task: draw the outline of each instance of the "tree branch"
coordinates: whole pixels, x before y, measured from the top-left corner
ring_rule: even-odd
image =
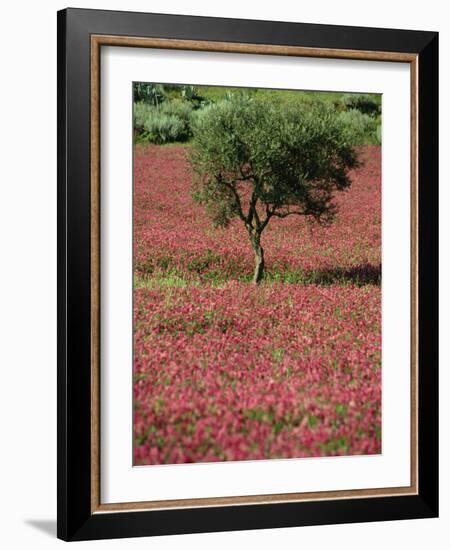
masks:
[[[252,195],[249,206],[248,214],[246,219],[247,223],[251,225],[253,218],[255,218],[256,225],[258,228],[259,223],[259,219],[256,208],[257,200],[257,196],[255,192],[253,192]]]
[[[279,212],[273,211],[272,215],[277,217],[280,218],[285,218],[291,215],[308,215],[306,212],[302,211],[297,211]]]
[[[253,175],[251,171],[246,175],[243,171],[242,166],[241,167],[240,165],[239,170],[241,176],[240,181],[247,181],[253,179]]]
[[[262,222],[260,225],[260,231],[262,232],[267,225],[269,221],[273,214],[273,210],[271,210],[269,205],[267,203],[265,208],[266,212],[266,217]]]
[[[234,185],[230,183],[225,180],[221,179],[220,182],[224,184],[227,188],[231,190],[234,196],[237,210],[239,218],[246,223],[247,223],[246,217],[243,212],[242,207],[241,201],[238,193]]]

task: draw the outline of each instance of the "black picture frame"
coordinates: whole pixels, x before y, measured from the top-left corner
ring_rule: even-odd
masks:
[[[68,9],[58,12],[58,359],[58,537],[64,540],[79,540],[236,530],[437,517],[438,513],[438,33],[416,31],[154,14],[78,9]],[[414,495],[275,503],[93,513],[91,503],[92,474],[91,445],[91,259],[91,186],[91,109],[91,35],[104,35],[271,45],[372,52],[396,52],[416,55],[418,64],[417,109],[418,144],[418,365],[418,492]]]

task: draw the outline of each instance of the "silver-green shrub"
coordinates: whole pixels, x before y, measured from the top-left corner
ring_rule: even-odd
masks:
[[[134,127],[139,136],[139,140],[159,144],[180,141],[185,141],[191,137],[191,120],[192,106],[185,102],[177,101],[167,102],[158,107],[143,103],[135,103],[134,108]]]
[[[374,118],[355,109],[350,109],[352,110],[342,112],[338,115],[340,120],[343,125],[343,130],[347,140],[353,145],[374,144],[379,144],[381,141],[381,123]]]

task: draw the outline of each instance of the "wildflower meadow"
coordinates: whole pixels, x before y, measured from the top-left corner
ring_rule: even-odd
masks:
[[[313,215],[294,215],[293,198],[281,202],[265,189],[252,213],[242,217],[220,195],[220,215],[227,214],[226,223],[213,223],[202,202],[195,197],[195,168],[192,161],[196,124],[188,122],[223,99],[214,90],[154,88],[149,101],[141,85],[137,113],[143,118],[135,128],[134,163],[134,465],[144,465],[328,456],[381,453],[381,146],[376,138],[378,118],[354,108],[355,98],[333,96],[329,102],[343,120],[358,118],[358,125],[365,124],[365,134],[355,134],[352,150],[357,160],[346,169],[346,184],[325,203],[322,187],[306,203],[299,194],[294,207],[306,204]],[[154,129],[172,116],[170,103],[177,103],[186,138],[162,140]],[[257,241],[264,251],[264,272],[255,279],[255,253],[252,232],[269,212],[274,212]],[[256,178],[245,163],[241,183],[230,190],[242,190],[242,210],[250,209],[253,195],[245,194],[246,179]],[[331,223],[316,223],[317,204],[333,207]],[[145,122],[145,112],[158,109],[159,121]],[[215,187],[207,197],[215,201]]]

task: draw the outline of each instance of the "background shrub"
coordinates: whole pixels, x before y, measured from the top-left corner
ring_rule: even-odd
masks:
[[[369,115],[363,113],[356,109],[350,109],[352,110],[342,112],[338,115],[343,125],[343,130],[349,143],[353,145],[374,144],[381,144],[381,123]]]
[[[180,101],[168,101],[157,107],[147,103],[136,103],[134,106],[134,127],[140,141],[158,144],[187,141],[191,136],[191,120],[192,107],[189,103]]]
[[[364,114],[375,117],[379,116],[381,113],[381,105],[373,95],[363,94],[349,94],[344,96],[343,101],[346,110],[357,110]]]
[[[201,108],[210,103],[210,100],[201,95],[196,87],[191,85],[186,85],[181,87],[181,95],[184,100],[190,102],[191,106],[195,109]]]
[[[190,123],[191,117],[193,109],[193,106],[188,102],[177,100],[172,100],[174,101],[167,102],[161,105],[159,111],[164,114],[169,116],[173,116],[181,120],[187,127]]]
[[[161,144],[169,142],[182,141],[186,140],[186,135],[185,126],[181,120],[175,116],[156,111],[149,116],[145,121],[144,128],[142,135],[143,139],[152,143]]]
[[[166,100],[166,95],[165,91],[164,86],[160,84],[138,83],[134,83],[133,91],[134,99],[134,103],[141,102],[146,103],[150,105],[158,106]]]

